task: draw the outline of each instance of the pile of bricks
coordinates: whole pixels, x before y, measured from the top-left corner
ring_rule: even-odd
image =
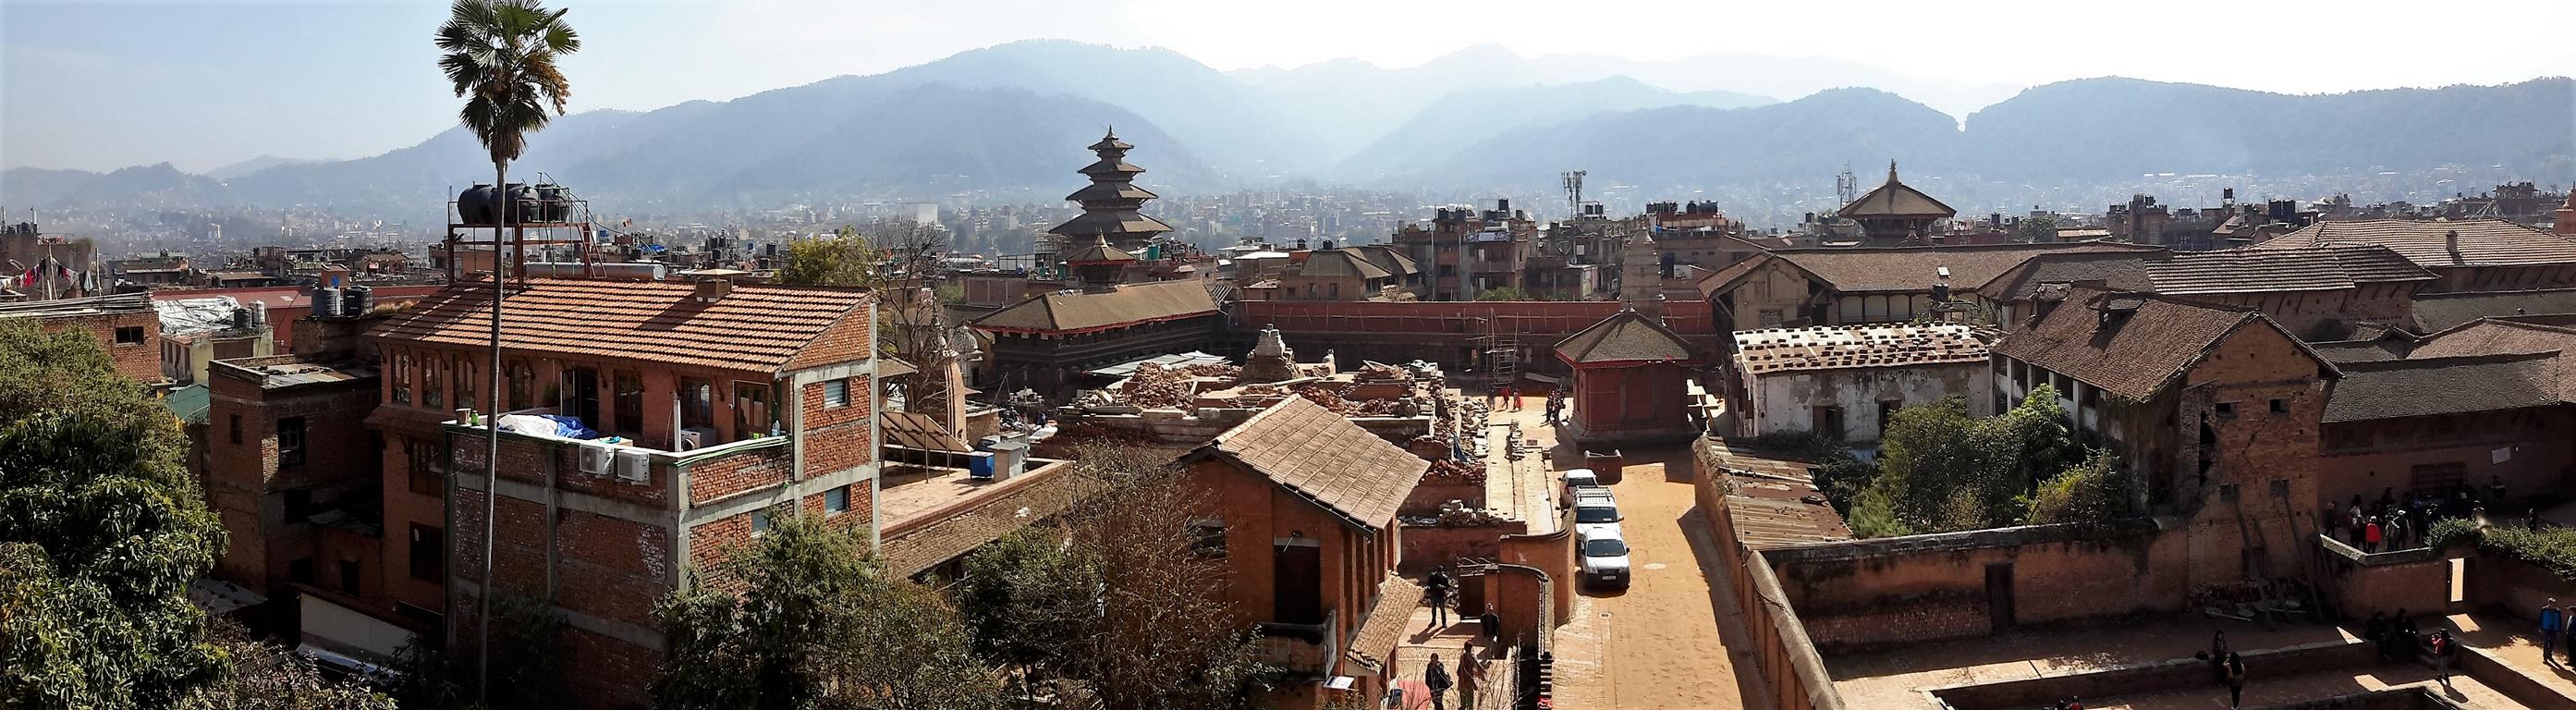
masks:
[[[1169,369],[1153,363],[1141,364],[1124,385],[1123,392],[1128,404],[1145,408],[1175,408],[1190,403],[1196,390],[1194,380],[1182,371]]]

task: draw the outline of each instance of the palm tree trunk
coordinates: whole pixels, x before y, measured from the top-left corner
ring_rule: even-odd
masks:
[[[505,288],[502,244],[513,202],[509,198],[506,187],[506,161],[496,160],[495,203],[500,206],[495,215],[495,235],[491,275],[493,292],[490,334],[491,353],[487,404],[484,415],[487,443],[482,540],[483,548],[478,611],[478,694],[485,706],[489,708],[489,634],[494,562],[494,545],[499,445],[497,417],[503,406],[502,317]]]

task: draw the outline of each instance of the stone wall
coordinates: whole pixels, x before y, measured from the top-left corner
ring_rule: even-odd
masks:
[[[1764,556],[1742,544],[1726,501],[1723,477],[1703,474],[1694,476],[1694,493],[1698,509],[1712,528],[1712,541],[1717,549],[1737,606],[1734,612],[1742,618],[1757,665],[1754,669],[1777,706],[1785,710],[1841,710],[1842,700],[1799,616]],[[1693,447],[1699,473],[1716,470],[1713,448],[1704,440]]]
[[[2339,541],[2317,538],[2325,577],[2319,581],[2323,590],[2333,595],[2336,607],[2347,621],[2367,618],[2373,611],[2393,613],[2401,608],[2417,615],[2458,610],[2449,603],[2451,558],[2468,554],[2468,550],[2451,551],[2427,548],[2367,554]]]

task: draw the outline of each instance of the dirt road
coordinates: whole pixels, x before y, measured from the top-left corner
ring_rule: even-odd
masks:
[[[1612,487],[1625,516],[1621,526],[1632,550],[1633,583],[1625,591],[1584,588],[1575,600],[1573,617],[1557,634],[1558,708],[1769,708],[1767,699],[1748,698],[1736,680],[1735,665],[1753,661],[1731,657],[1716,609],[1733,609],[1731,602],[1720,606],[1701,564],[1706,528],[1694,513],[1687,449],[1675,447],[1668,450],[1630,451],[1624,479]],[[1556,470],[1580,465],[1580,453],[1554,446]],[[1673,475],[1665,475],[1666,460],[1673,462]],[[1539,430],[1534,421],[1524,428]]]

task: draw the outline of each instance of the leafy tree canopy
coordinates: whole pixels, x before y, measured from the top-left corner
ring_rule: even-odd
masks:
[[[137,383],[116,373],[106,352],[85,331],[41,332],[31,320],[0,320],[0,696],[13,706],[101,708],[170,707],[199,686],[223,677],[227,654],[206,640],[207,616],[187,599],[187,584],[211,568],[224,545],[224,534],[183,465],[186,444],[175,418]]]

